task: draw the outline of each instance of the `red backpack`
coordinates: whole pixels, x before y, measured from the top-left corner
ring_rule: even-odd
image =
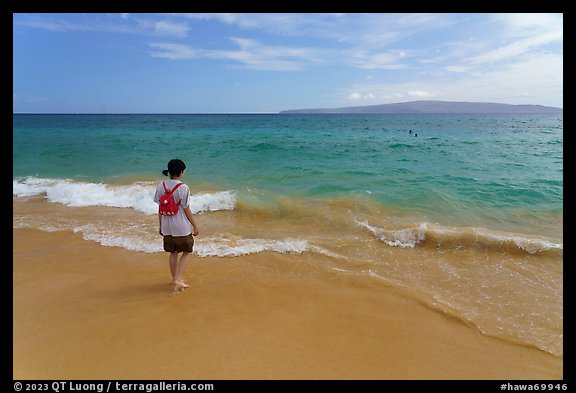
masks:
[[[166,216],[171,216],[175,215],[178,211],[181,201],[175,202],[173,196],[173,194],[179,186],[185,183],[180,183],[176,184],[172,190],[168,190],[164,182],[162,182],[165,192],[159,199],[159,214]]]

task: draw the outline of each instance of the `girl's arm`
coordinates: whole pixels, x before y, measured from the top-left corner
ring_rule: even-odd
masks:
[[[159,210],[158,214],[159,224],[159,234],[162,235],[163,235],[162,232],[162,216]]]
[[[198,227],[195,221],[195,219],[190,209],[190,207],[187,207],[183,209],[189,221],[192,225],[193,229],[193,236],[197,236],[199,233]]]

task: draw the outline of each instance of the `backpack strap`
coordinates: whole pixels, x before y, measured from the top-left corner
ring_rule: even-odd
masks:
[[[170,194],[172,195],[177,189],[179,187],[184,184],[183,182],[177,183],[172,190],[168,190],[166,187],[164,180],[162,183],[164,188],[165,192]],[[178,207],[179,205],[180,207],[181,201],[180,199],[177,203]]]
[[[176,189],[183,184],[185,184],[181,182],[176,184],[173,189],[169,191],[166,186],[164,181],[162,182],[165,192],[168,193],[173,194]]]
[[[173,194],[177,189],[179,187],[185,183],[181,182],[177,184],[176,184],[172,190],[171,189],[171,194]],[[180,200],[177,202],[177,206],[180,206],[182,200]]]
[[[170,192],[172,195],[176,190],[177,188],[184,184],[185,183],[179,182],[181,183],[176,184],[172,190]]]

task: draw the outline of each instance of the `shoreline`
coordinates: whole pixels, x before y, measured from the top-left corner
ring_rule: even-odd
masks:
[[[296,270],[282,267],[289,257],[265,252],[236,258],[192,257],[184,275],[191,288],[174,293],[171,287],[166,253],[133,252],[114,247],[104,247],[70,232],[44,232],[33,229],[13,229],[13,379],[406,379],[526,379],[557,380],[563,378],[563,359],[537,349],[482,335],[478,330],[403,295],[399,290],[370,281],[320,273],[302,257]]]

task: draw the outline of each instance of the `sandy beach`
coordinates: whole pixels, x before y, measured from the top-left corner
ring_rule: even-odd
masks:
[[[228,259],[194,258],[185,273],[191,288],[181,292],[172,292],[165,254],[149,254],[102,246],[68,232],[47,233],[32,229],[14,229],[13,252],[13,379],[563,379],[563,359],[536,349],[485,336],[460,321],[435,311],[391,288],[370,282],[349,282],[341,277],[321,275],[305,264],[298,270],[289,273],[270,269],[271,258],[280,267],[282,256],[265,253],[245,257]]]

